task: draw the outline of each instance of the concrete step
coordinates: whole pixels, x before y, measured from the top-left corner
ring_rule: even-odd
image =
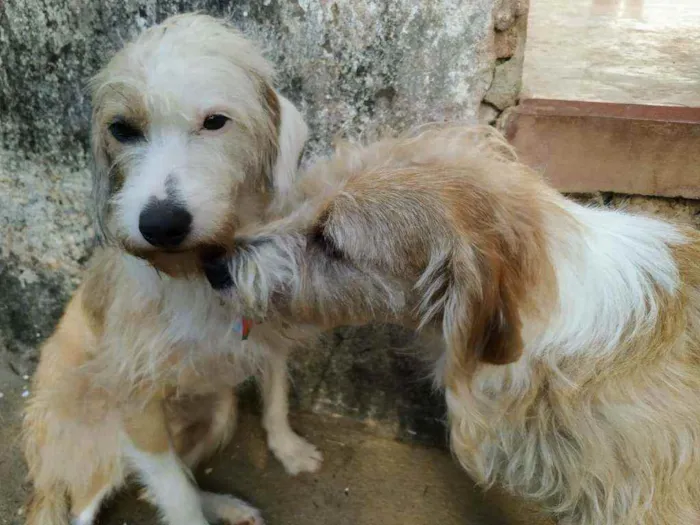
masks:
[[[506,134],[525,163],[541,172],[560,191],[571,193],[590,193],[601,191],[628,194],[671,197],[700,198],[700,108],[590,102],[575,100],[524,99],[506,118],[504,124]]]

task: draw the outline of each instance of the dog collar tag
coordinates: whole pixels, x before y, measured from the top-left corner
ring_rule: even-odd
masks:
[[[247,340],[251,329],[253,325],[253,321],[249,319],[244,317],[239,317],[235,322],[233,328],[236,333],[241,335],[241,340]]]

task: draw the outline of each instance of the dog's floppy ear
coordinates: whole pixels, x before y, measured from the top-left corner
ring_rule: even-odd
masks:
[[[510,267],[496,256],[490,256],[486,253],[481,252],[468,257],[453,257],[449,263],[443,319],[443,331],[451,363],[468,372],[478,361],[501,365],[517,361],[523,353],[522,326],[518,304],[524,285],[517,269]]]
[[[291,189],[308,136],[308,128],[301,114],[293,104],[286,98],[270,88],[268,88],[266,96],[268,106],[277,135],[276,140],[276,155],[272,162],[269,184],[276,195],[284,195]]]
[[[112,161],[107,151],[106,140],[102,123],[100,118],[99,101],[94,101],[95,106],[92,113],[91,126],[92,172],[92,195],[93,217],[101,241],[105,240],[109,235],[106,224],[110,198],[114,191],[118,191],[123,181],[120,173],[111,173]]]

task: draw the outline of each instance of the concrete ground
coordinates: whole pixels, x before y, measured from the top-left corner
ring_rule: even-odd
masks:
[[[229,448],[200,469],[198,475],[201,485],[210,490],[231,493],[247,500],[261,508],[270,525],[519,525],[553,525],[535,510],[497,491],[482,493],[456,465],[447,451],[403,442],[383,437],[382,432],[350,419],[305,414],[294,416],[294,426],[321,449],[325,456],[324,466],[317,474],[290,478],[267,450],[258,418],[244,408],[234,440]],[[23,523],[23,503],[26,496],[25,473],[18,446],[19,415],[27,382],[8,368],[0,367],[0,472],[0,525],[18,525]],[[101,525],[144,525],[157,523],[155,512],[148,504],[138,502],[133,488],[118,495],[101,513]]]
[[[700,91],[698,87],[700,64],[697,57],[700,52],[700,2],[696,0],[530,0],[523,78],[522,98],[558,99],[694,107],[700,106]]]

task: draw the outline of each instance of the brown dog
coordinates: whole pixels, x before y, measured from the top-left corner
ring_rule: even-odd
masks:
[[[453,127],[339,152],[329,160],[315,165],[300,181],[288,202],[287,215],[267,226],[247,231],[234,257],[208,265],[210,280],[259,318],[281,318],[327,327],[378,320],[399,322],[442,338],[434,344],[435,379],[446,391],[453,451],[465,469],[484,485],[499,483],[519,494],[539,501],[570,525],[682,525],[700,522],[700,234],[692,229],[651,218],[580,206],[556,193],[539,176],[517,162],[506,142],[493,131]]]
[[[183,15],[150,29],[118,53],[93,81],[93,143],[96,162],[95,195],[102,231],[109,247],[99,250],[56,330],[44,347],[26,413],[24,439],[34,493],[26,518],[29,525],[91,525],[103,499],[121,485],[130,472],[139,476],[170,525],[204,525],[210,522],[262,523],[256,510],[235,498],[198,491],[188,471],[230,438],[235,420],[234,386],[253,373],[263,372],[264,419],[269,445],[290,473],[315,470],[321,463],[320,452],[292,431],[287,420],[286,356],[292,345],[308,334],[298,329],[267,323],[255,328],[248,340],[236,324],[243,320],[214,294],[198,268],[201,255],[230,245],[236,228],[263,220],[271,197],[288,191],[308,130],[296,108],[272,89],[272,68],[251,44],[224,22],[203,15]]]

